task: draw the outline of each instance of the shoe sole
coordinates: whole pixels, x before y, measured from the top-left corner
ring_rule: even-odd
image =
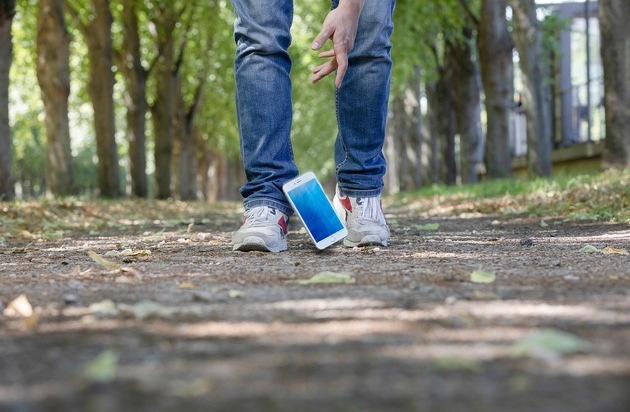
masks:
[[[270,252],[275,253],[283,251],[287,249],[286,241],[275,247],[271,246],[268,246],[262,238],[253,236],[245,238],[241,243],[234,244],[233,251],[244,251],[242,252],[255,251]]]
[[[360,241],[356,242],[349,240],[348,238],[344,239],[344,246],[349,247],[354,247],[377,246],[382,246],[386,247],[388,245],[387,240],[383,240],[377,235],[370,235],[363,237]]]

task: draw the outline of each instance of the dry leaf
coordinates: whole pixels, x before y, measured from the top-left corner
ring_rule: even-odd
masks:
[[[106,268],[111,270],[120,268],[120,265],[114,262],[109,261],[103,257],[92,250],[89,250],[88,253],[89,257],[93,260],[98,264]]]
[[[606,255],[608,255],[615,254],[627,256],[630,255],[630,254],[627,250],[615,248],[608,246],[601,251]]]
[[[34,315],[33,308],[25,294],[22,294],[17,298],[10,302],[6,309],[4,311],[5,316],[14,317],[28,318]]]
[[[179,289],[194,289],[195,287],[195,286],[192,282],[188,281],[187,281],[179,284]]]
[[[350,275],[345,273],[326,272],[322,272],[315,275],[310,279],[294,281],[290,281],[289,283],[297,283],[301,285],[318,284],[335,284],[339,283],[346,284],[352,284],[356,282],[356,279]]]

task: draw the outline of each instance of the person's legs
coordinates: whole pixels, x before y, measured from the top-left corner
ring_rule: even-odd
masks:
[[[291,61],[287,50],[291,42],[290,30],[293,14],[293,0],[232,0],[232,4],[237,16],[234,27],[234,34],[237,45],[235,64],[236,96],[238,123],[242,154],[247,180],[241,191],[246,209],[262,206],[272,207],[289,216],[293,211],[282,191],[282,185],[287,181],[297,176],[298,172],[293,156],[290,138],[292,118],[292,104],[290,72],[291,68]]]
[[[392,17],[395,0],[366,0],[361,15],[354,47],[349,55],[349,66],[342,84],[336,91],[337,118],[339,130],[335,146],[335,156],[338,187],[334,202],[340,217],[345,220],[349,235],[344,240],[345,246],[387,245],[390,233],[381,208],[380,196],[383,186],[383,179],[386,169],[386,162],[382,151],[385,137],[392,62],[390,55],[391,44],[390,39],[393,29]],[[338,6],[338,0],[333,0],[333,7]]]
[[[390,55],[391,44],[390,39],[393,29],[392,17],[394,6],[394,0],[366,0],[360,19],[355,44],[349,56],[349,66],[342,84],[336,91],[336,99],[339,130],[335,146],[335,155],[337,178],[341,194],[356,197],[374,197],[381,194],[386,165],[382,149],[384,143],[390,84],[392,61]],[[337,6],[339,0],[333,0],[333,7]]]
[[[235,62],[236,102],[241,149],[247,180],[241,191],[244,200],[246,222],[233,236],[234,250],[246,251],[255,250],[278,252],[287,249],[286,239],[288,216],[294,212],[282,191],[282,185],[298,175],[292,151],[290,138],[292,118],[292,104],[290,72],[291,61],[287,50],[291,42],[290,30],[293,14],[293,0],[231,0],[237,17],[234,26],[234,34],[237,47]]]

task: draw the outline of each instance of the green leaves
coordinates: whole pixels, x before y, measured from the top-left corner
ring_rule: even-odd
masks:
[[[117,372],[119,361],[119,353],[111,349],[102,352],[94,359],[85,365],[83,375],[87,380],[93,383],[109,383],[115,379]]]
[[[511,352],[514,356],[549,357],[554,357],[588,351],[593,347],[590,343],[574,335],[554,329],[539,329],[532,332],[524,337],[512,346]]]
[[[479,270],[474,270],[470,275],[470,279],[472,283],[487,284],[494,283],[496,279],[496,277],[495,273],[487,271]]]

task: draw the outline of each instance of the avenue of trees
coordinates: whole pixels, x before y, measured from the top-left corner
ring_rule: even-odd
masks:
[[[0,200],[11,200],[18,194],[22,197],[84,195],[114,198],[124,196],[190,199],[234,199],[243,180],[234,105],[232,10],[228,0],[0,0]],[[513,53],[518,52],[518,68],[522,81],[521,104],[527,120],[527,163],[530,176],[550,176],[553,134],[548,67],[555,52],[553,37],[563,23],[549,14],[539,12],[534,0],[398,0],[395,16],[394,69],[386,151],[389,164],[387,187],[392,192],[438,183],[475,182],[482,178],[511,177],[510,117],[515,105]],[[330,0],[296,0],[293,36],[294,144],[299,167],[329,178],[334,170],[332,150],[336,129],[333,80],[313,86],[309,76],[318,59],[309,47],[330,7]],[[630,19],[629,0],[600,0],[601,55],[604,68],[606,127],[604,168],[627,168],[630,162],[630,40],[625,25]]]

